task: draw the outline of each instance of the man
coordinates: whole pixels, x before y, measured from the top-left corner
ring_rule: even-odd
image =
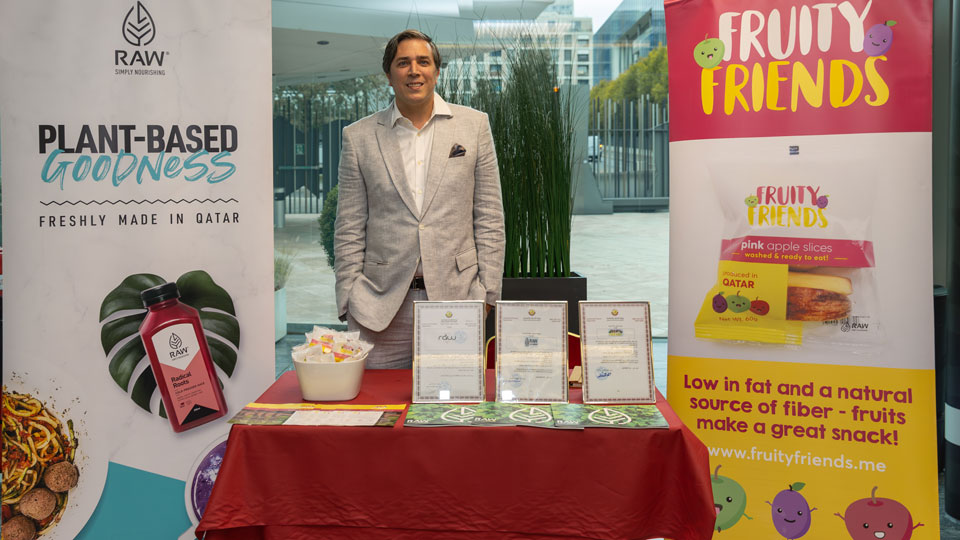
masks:
[[[441,63],[439,51],[431,38],[415,30],[406,30],[391,38],[385,49],[382,67],[396,98],[390,106],[343,129],[334,248],[337,304],[341,320],[347,319],[349,330],[359,330],[363,339],[375,345],[367,361],[367,368],[409,368],[412,362],[413,302],[417,300],[485,300],[488,312],[500,295],[504,250],[504,224],[497,160],[486,113],[446,103],[434,91]]]

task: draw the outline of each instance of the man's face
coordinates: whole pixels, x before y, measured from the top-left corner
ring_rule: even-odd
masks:
[[[387,76],[390,85],[394,90],[398,106],[416,107],[423,106],[427,101],[432,102],[434,90],[439,72],[434,62],[431,48],[427,42],[419,39],[411,38],[399,43],[396,55],[390,66],[390,72]]]

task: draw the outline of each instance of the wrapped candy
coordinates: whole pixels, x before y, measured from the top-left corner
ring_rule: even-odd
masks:
[[[340,332],[327,328],[315,326],[311,332],[305,334],[305,343],[294,347],[291,354],[295,361],[308,362],[331,363],[364,359],[372,348],[372,344],[360,340],[359,332]]]

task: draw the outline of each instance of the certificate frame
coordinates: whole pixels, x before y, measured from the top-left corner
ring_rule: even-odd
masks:
[[[567,335],[568,303],[564,301],[498,301],[496,311],[496,396],[495,401],[509,403],[568,403],[568,340]],[[554,380],[548,380],[549,392],[533,394],[528,386],[531,380],[518,373],[513,373],[514,369],[505,360],[505,330],[511,331],[517,329],[514,325],[507,329],[504,324],[505,315],[512,323],[518,315],[525,322],[532,324],[532,330],[537,333],[536,326],[542,326],[541,330],[548,330],[551,334],[542,336],[558,340],[558,350],[545,352],[555,357],[547,361],[556,365],[546,367],[554,372],[548,375]],[[553,323],[545,322],[535,317],[538,310],[560,310],[560,320]],[[509,389],[504,386],[515,386],[517,389]],[[510,355],[517,354],[509,350]],[[526,344],[531,342],[524,338]],[[510,381],[505,380],[509,375]]]
[[[656,399],[652,358],[652,342],[649,301],[579,301],[581,362],[583,367],[583,403],[588,404],[623,404],[627,403],[654,404]],[[595,342],[598,335],[605,334],[616,341],[618,329],[622,334],[624,326],[631,326],[636,340],[632,343],[629,337],[624,337],[622,345],[634,344],[636,356],[631,362],[604,362],[598,349],[601,345]],[[625,376],[630,378],[621,385],[613,386],[610,382]],[[598,317],[604,319],[596,323],[601,328],[589,328],[590,322]],[[638,316],[643,320],[639,321],[628,320]],[[635,375],[630,371],[639,371]]]
[[[479,403],[485,400],[485,366],[483,354],[484,344],[484,301],[414,301],[414,324],[412,374],[412,403]],[[466,351],[457,353],[475,357],[471,365],[436,364],[427,360],[427,356],[441,356],[440,352],[426,352],[433,346],[426,341],[426,334],[438,330],[431,326],[429,330],[424,329],[424,324],[443,325],[442,317],[451,321],[447,329],[465,340],[473,339],[476,343],[475,350],[468,346]],[[468,325],[457,325],[456,313],[473,318],[476,324]],[[441,386],[437,394],[431,395],[431,389]],[[455,376],[454,371],[462,372]]]

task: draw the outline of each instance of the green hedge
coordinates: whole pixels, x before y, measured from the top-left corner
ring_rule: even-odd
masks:
[[[332,269],[334,266],[334,232],[337,209],[338,191],[338,187],[334,186],[326,196],[321,214],[318,220],[320,228],[322,245],[326,253],[327,261]]]

